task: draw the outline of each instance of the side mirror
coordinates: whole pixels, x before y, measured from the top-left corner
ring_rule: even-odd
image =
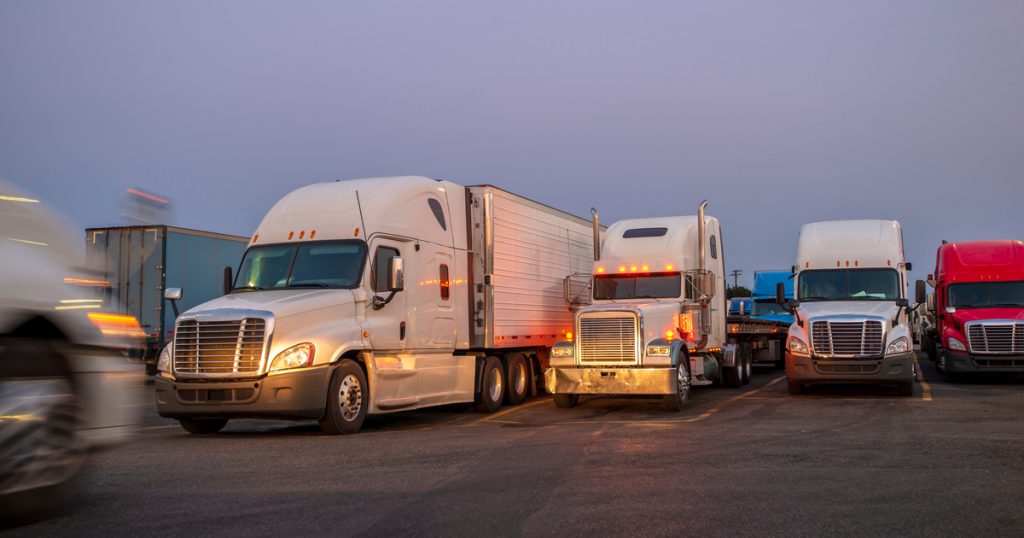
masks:
[[[395,292],[404,290],[404,259],[400,256],[394,256],[389,261],[389,267],[387,289],[392,292]]]
[[[223,268],[222,281],[222,290],[224,295],[229,294],[233,287],[233,272],[231,266],[226,266]]]
[[[927,291],[926,290],[926,284],[924,280],[917,280],[915,283],[915,303],[920,304],[926,302]]]
[[[181,288],[167,288],[164,292],[164,299],[172,301],[176,301],[181,299],[183,295],[183,292]]]
[[[935,296],[933,292],[929,292],[926,296],[926,309],[930,312],[934,312],[936,308],[935,301]]]
[[[899,307],[908,307],[909,303],[908,299],[904,298],[900,298],[896,299],[895,304]]]
[[[949,306],[945,308],[945,313],[950,314],[955,314],[956,310],[956,308],[954,307],[949,307]]]
[[[776,290],[775,288],[776,296],[775,300],[777,304],[781,305],[785,304],[786,300],[785,295],[785,288],[784,284],[780,282],[776,284]]]
[[[176,319],[179,314],[179,310],[176,301],[180,300],[183,296],[183,292],[181,288],[166,288],[164,291],[164,299],[171,301],[171,305]]]
[[[905,262],[904,264],[906,272],[907,271],[911,271],[912,269],[912,263],[910,262]]]

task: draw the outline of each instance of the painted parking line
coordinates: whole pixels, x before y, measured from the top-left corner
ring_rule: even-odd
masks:
[[[551,398],[543,398],[529,403],[516,406],[486,416],[473,422],[473,424],[488,422],[504,422],[497,419],[522,410],[527,408],[549,403],[551,402]]]
[[[914,362],[917,372],[920,377],[920,382],[922,390],[922,401],[932,401],[932,390],[930,384],[925,379],[923,371],[915,353]]]

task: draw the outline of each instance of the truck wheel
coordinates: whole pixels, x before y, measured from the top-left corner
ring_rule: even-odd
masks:
[[[192,434],[211,434],[216,433],[223,429],[227,423],[229,419],[208,419],[186,418],[178,418],[179,423],[183,429]]]
[[[78,471],[85,458],[85,445],[78,430],[82,422],[82,405],[66,360],[56,349],[44,342],[30,339],[0,340],[0,415],[24,419],[6,421],[0,433],[0,479],[5,485],[34,484],[32,488],[0,496],[0,517],[30,522],[48,515],[59,506],[66,482]]]
[[[676,369],[676,393],[663,396],[663,405],[666,410],[676,412],[682,411],[685,406],[690,394],[691,384],[688,361],[688,359],[685,364],[681,362]]]
[[[557,408],[561,408],[565,409],[575,407],[578,403],[579,399],[579,395],[575,394],[554,394],[553,397],[554,402]]]
[[[528,398],[530,390],[530,368],[524,355],[520,353],[512,353],[507,358],[507,371],[508,387],[506,394],[505,403],[512,405],[517,405],[522,403]]]
[[[497,357],[490,356],[485,358],[483,365],[482,380],[482,384],[475,405],[476,409],[481,412],[490,413],[496,412],[502,405],[506,385],[501,361]]]
[[[727,387],[734,388],[740,387],[742,383],[742,357],[736,356],[737,365],[732,367],[723,367],[721,373],[721,380],[723,385]]]
[[[365,420],[367,412],[367,383],[362,368],[355,362],[349,359],[342,359],[332,375],[327,401],[325,416],[320,421],[320,428],[329,435],[352,434],[357,433]]]
[[[745,385],[749,384],[752,378],[752,368],[753,360],[751,351],[747,347],[743,347],[742,355],[744,359],[741,373],[742,377],[741,384]]]
[[[898,396],[913,396],[913,383],[911,382],[909,383],[898,383],[896,387]]]

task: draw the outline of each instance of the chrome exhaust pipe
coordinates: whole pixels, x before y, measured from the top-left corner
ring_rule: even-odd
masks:
[[[698,268],[702,273],[706,270],[705,255],[706,249],[705,226],[705,209],[708,204],[708,200],[703,200],[698,207]]]
[[[594,259],[595,262],[600,260],[601,251],[600,236],[600,232],[599,215],[596,208],[591,208],[591,212],[593,224],[593,237]]]

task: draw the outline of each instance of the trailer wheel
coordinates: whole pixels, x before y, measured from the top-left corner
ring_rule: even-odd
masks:
[[[476,409],[481,412],[492,413],[501,408],[506,387],[504,372],[501,362],[497,357],[489,356],[484,360],[481,378],[482,382],[475,404]]]
[[[578,404],[579,398],[579,394],[556,394],[552,397],[557,408],[561,408],[565,409],[574,407]]]
[[[530,367],[524,355],[520,353],[512,353],[507,358],[507,371],[506,378],[508,381],[508,387],[506,391],[505,403],[512,405],[517,405],[522,403],[529,397],[531,381]]]
[[[217,419],[179,418],[178,421],[182,428],[188,432],[194,434],[213,434],[218,432],[224,428],[229,419]]]
[[[740,387],[742,383],[742,372],[743,368],[742,363],[742,358],[738,355],[736,358],[737,365],[730,367],[722,367],[721,378],[722,384],[727,387],[734,388]]]
[[[367,383],[362,368],[355,362],[349,359],[342,359],[332,375],[327,401],[325,416],[320,421],[320,428],[329,435],[352,434],[359,431],[367,415]]]
[[[678,364],[676,370],[676,393],[663,396],[663,405],[666,410],[676,412],[682,411],[685,406],[690,394],[691,386],[691,377],[689,371],[689,362],[688,359]]]

